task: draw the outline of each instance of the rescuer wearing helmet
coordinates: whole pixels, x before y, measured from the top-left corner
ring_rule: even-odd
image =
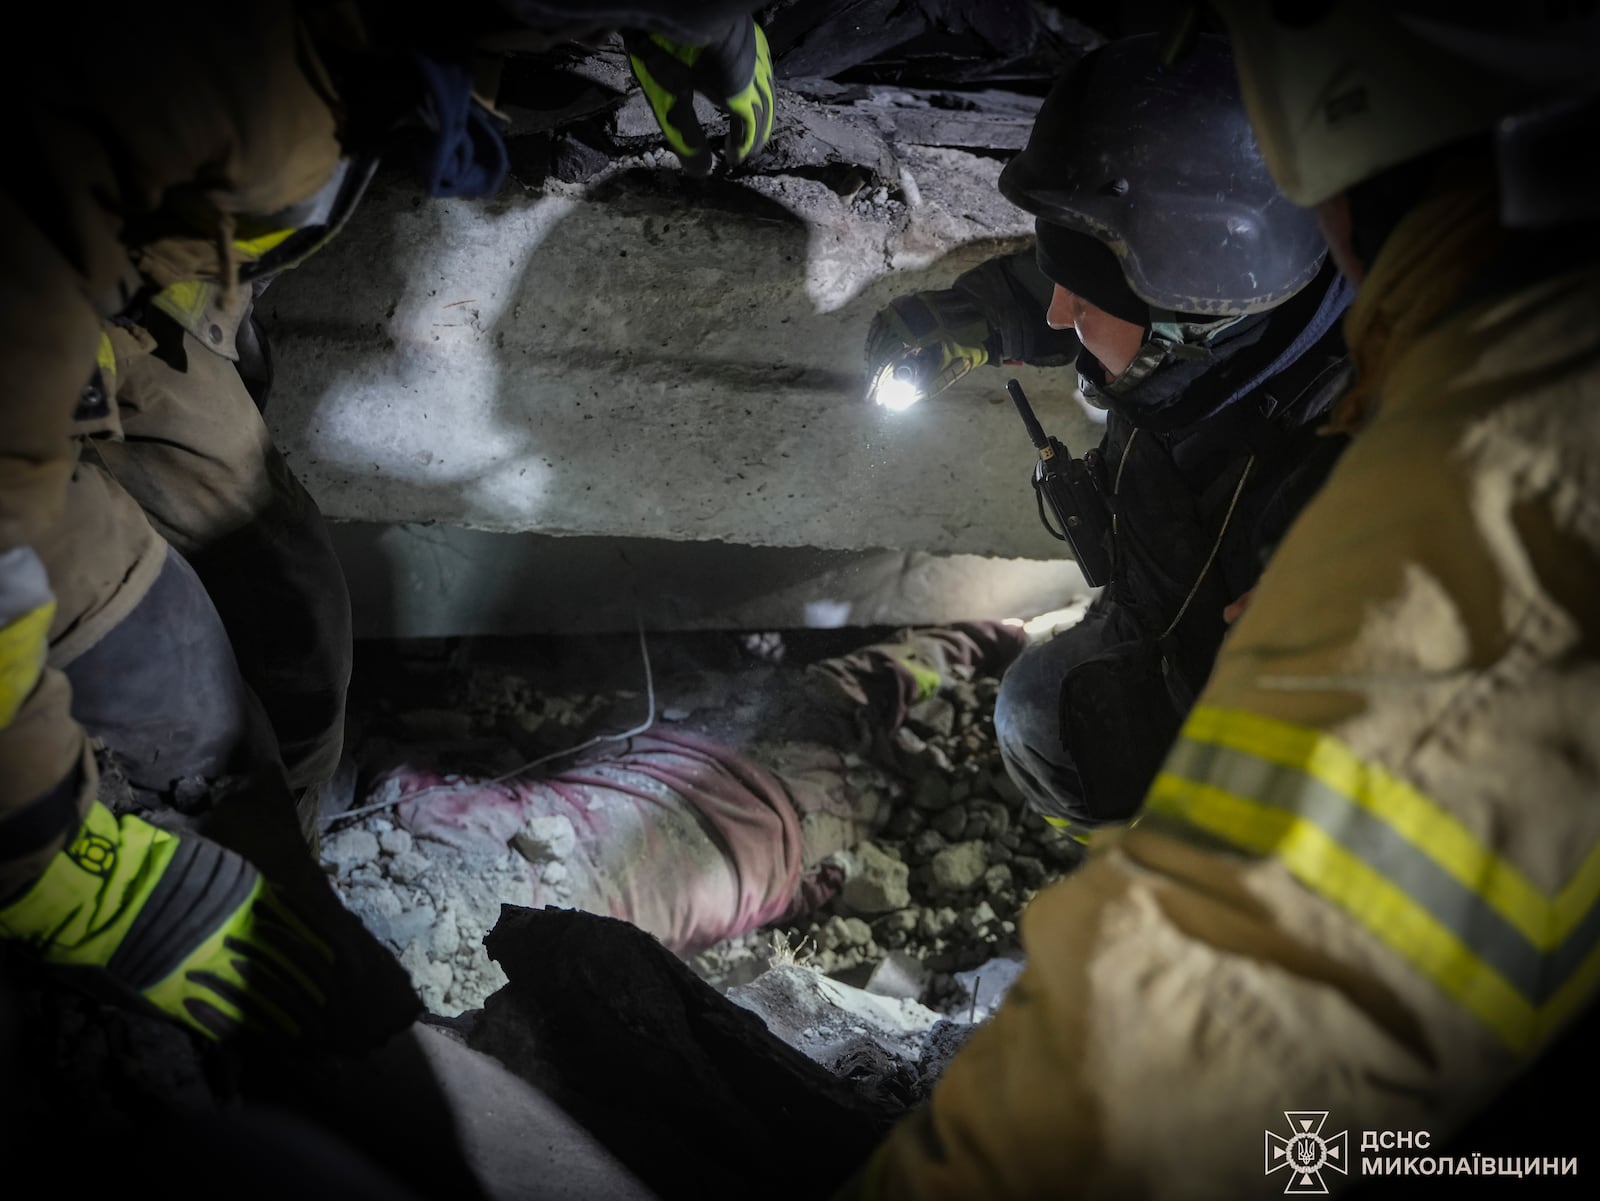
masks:
[[[0,935],[215,1039],[249,1027],[300,1035],[320,1029],[333,997],[387,991],[394,1004],[351,1006],[345,1033],[374,1042],[413,1017],[416,1003],[391,957],[342,910],[296,833],[292,796],[329,775],[339,756],[352,641],[346,589],[320,514],[274,447],[257,409],[268,374],[249,311],[254,290],[334,236],[360,197],[380,152],[411,160],[430,195],[485,195],[504,178],[508,158],[494,116],[476,94],[481,41],[623,27],[637,77],[685,169],[704,175],[715,155],[692,114],[697,91],[730,113],[723,160],[738,165],[760,149],[772,127],[771,57],[746,3],[639,0],[620,5],[524,0],[465,5],[447,20],[434,5],[297,4],[256,0],[221,13],[192,4],[41,11],[40,41],[7,60],[19,169],[0,188],[6,270],[0,293],[0,735]],[[85,734],[99,740],[139,811],[115,812],[97,797],[98,764]],[[73,60],[121,64],[85,75],[37,47],[70,47]]]
[[[956,1055],[926,1108],[901,1126],[864,1172],[861,1192],[879,1198],[1092,1196],[1242,1197],[1266,1188],[1322,1192],[1388,1175],[1465,1175],[1512,1174],[1573,1176],[1593,1123],[1565,1089],[1532,1079],[1517,1106],[1462,1126],[1535,1062],[1586,1081],[1591,1073],[1600,915],[1600,331],[1600,206],[1573,149],[1593,145],[1600,116],[1593,75],[1600,29],[1592,9],[1559,5],[1500,14],[1498,30],[1440,5],[1343,3],[1297,6],[1224,0],[1244,95],[1266,160],[1290,199],[1317,207],[1335,254],[1360,287],[1344,325],[1358,377],[1333,414],[1353,434],[1347,451],[1281,542],[1144,803],[1143,817],[1034,902],[1020,922],[1029,964],[998,1012]]]
[[[902,297],[879,315],[868,341],[869,370],[923,350],[937,360],[944,385],[978,362],[1020,359],[1049,364],[1073,350],[1084,396],[1108,411],[1105,436],[1086,458],[1114,520],[1102,533],[1111,555],[1111,579],[1082,622],[1024,653],[1005,676],[994,717],[1009,774],[1039,812],[1078,835],[1132,817],[1206,675],[1227,628],[1225,610],[1252,587],[1271,548],[1336,457],[1342,440],[1319,436],[1319,427],[1342,382],[1343,349],[1336,323],[1349,299],[1310,216],[1278,195],[1250,134],[1225,41],[1206,34],[1182,62],[1164,66],[1153,35],[1116,41],[1086,55],[1048,94],[1024,149],[999,177],[1002,193],[1037,217],[1033,252],[993,260],[961,278],[953,290]]]

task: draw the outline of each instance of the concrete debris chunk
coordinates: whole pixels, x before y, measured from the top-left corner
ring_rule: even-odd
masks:
[[[358,865],[376,861],[379,853],[378,839],[368,830],[361,828],[348,828],[334,833],[323,840],[321,850],[323,862],[346,872]]]
[[[431,862],[428,857],[413,849],[393,857],[389,862],[388,873],[391,878],[402,883],[418,883],[427,875],[431,866]]]
[[[860,914],[876,914],[905,908],[910,903],[909,882],[909,869],[905,863],[887,853],[875,842],[864,842],[858,849],[854,857],[857,872],[844,883],[840,899],[846,908]]]
[[[562,814],[530,817],[521,829],[511,839],[512,846],[530,862],[564,861],[576,847],[577,835],[570,819]]]
[[[423,903],[411,909],[405,910],[389,919],[385,937],[396,946],[405,948],[424,940],[436,924],[436,911],[432,905]]]
[[[648,99],[641,90],[631,90],[611,118],[609,133],[622,145],[660,141],[662,134]],[[712,146],[718,145],[727,129],[727,118],[706,98],[696,93],[692,99],[694,113]]]
[[[924,754],[927,750],[927,744],[913,731],[907,727],[902,727],[894,733],[893,740],[896,747],[907,755],[915,757]]]
[[[820,949],[827,951],[845,948],[869,946],[873,940],[872,928],[859,917],[843,917],[836,915],[829,918],[822,928],[819,938]]]
[[[454,978],[453,970],[448,963],[430,959],[420,944],[413,943],[400,954],[400,962],[411,977],[421,999],[429,1011],[435,1013],[446,1013],[450,1011],[447,1007],[446,996],[450,991]]]
[[[981,112],[953,112],[921,107],[897,106],[885,113],[887,121],[891,122],[896,143],[965,149],[1019,150],[1025,146],[1034,118]]]
[[[927,1031],[937,1024],[940,1015],[909,999],[878,995],[841,983],[813,969],[798,965],[785,965],[771,969],[751,983],[731,988],[726,993],[729,1000],[760,1015],[770,1032],[819,1063],[829,1066],[856,1041],[865,1037],[888,1054],[912,1063],[920,1059]]]
[[[967,891],[981,880],[987,865],[985,845],[980,841],[966,841],[947,848],[936,855],[931,862],[931,880],[937,888],[947,891]]]
[[[911,802],[918,808],[931,811],[941,810],[952,802],[951,782],[943,775],[929,774],[918,780]]]
[[[1025,962],[1019,953],[992,958],[975,968],[955,973],[954,980],[967,999],[970,1012],[976,1022],[982,1022],[992,1015],[1024,969]]]
[[[954,726],[957,710],[951,701],[936,695],[922,700],[909,709],[907,719],[910,724],[926,737],[951,735]]]
[[[931,859],[950,844],[937,830],[925,829],[914,836],[909,845],[909,852],[912,859],[919,862]]]
[[[454,956],[459,949],[462,941],[454,910],[447,909],[438,915],[430,930],[428,947],[430,954],[434,959],[447,960]]]
[[[844,938],[847,944],[853,946],[869,946],[873,940],[872,930],[866,921],[858,917],[851,917],[843,920],[844,932]]]
[[[873,971],[866,985],[866,991],[878,995],[907,1000],[918,1000],[931,974],[919,959],[903,952],[896,951],[887,956]]]

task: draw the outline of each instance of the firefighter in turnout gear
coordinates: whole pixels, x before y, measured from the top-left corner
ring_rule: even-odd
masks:
[[[1600,240],[1593,192],[1568,169],[1571,147],[1593,141],[1595,18],[1574,7],[1508,13],[1499,36],[1403,5],[1329,4],[1286,24],[1281,5],[1223,2],[1249,111],[1267,162],[1291,200],[1316,207],[1336,258],[1359,290],[1343,326],[1358,375],[1333,415],[1353,436],[1339,463],[1280,543],[1146,798],[1141,823],[1094,848],[1083,868],[1040,895],[1020,922],[1029,964],[997,1013],[957,1054],[927,1104],[888,1139],[851,1194],[892,1199],[1118,1196],[1238,1198],[1263,1189],[1262,1130],[1311,1105],[1353,1131],[1428,1131],[1438,1148],[1594,1005],[1600,887],[1600,357]]]
[[[300,1034],[318,1030],[331,997],[388,991],[392,1004],[370,1007],[350,1031],[374,1042],[412,1018],[418,1006],[394,961],[338,904],[300,838],[315,792],[339,761],[351,649],[349,599],[321,514],[273,445],[260,415],[272,371],[252,302],[267,283],[336,234],[364,190],[380,152],[410,161],[430,195],[486,195],[504,178],[508,157],[493,113],[474,92],[476,49],[508,34],[552,40],[590,29],[623,28],[636,46],[636,68],[674,148],[697,173],[711,156],[682,115],[696,89],[733,114],[723,159],[735,166],[759,151],[771,129],[774,102],[770,55],[745,3],[572,5],[525,0],[467,6],[452,26],[432,6],[254,1],[219,14],[190,4],[41,13],[38,42],[12,42],[7,63],[17,154],[1,194],[6,268],[0,294],[4,404],[0,406],[0,935],[33,947],[44,962],[79,969],[212,1037],[245,1027]],[[124,63],[117,72],[67,70],[38,46],[70,46],[81,61]],[[108,764],[126,788],[101,805],[101,767]]]

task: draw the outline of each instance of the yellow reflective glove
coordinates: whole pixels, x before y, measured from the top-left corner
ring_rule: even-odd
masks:
[[[894,299],[874,317],[865,343],[869,389],[874,389],[885,372],[903,364],[913,364],[916,383],[923,398],[942,391],[977,367],[998,359],[997,336],[982,311],[959,289],[916,293]]]
[[[656,35],[628,34],[625,39],[632,67],[668,143],[690,175],[705,176],[713,166],[713,155],[693,108],[693,96],[697,91],[729,113],[730,125],[722,155],[731,167],[751,159],[765,144],[772,131],[775,103],[773,68],[766,36],[749,16],[739,16],[723,37],[707,45],[690,46]]]
[[[210,1039],[221,1039],[247,1030],[296,1037],[306,1034],[324,1005],[334,960],[333,951],[292,914],[258,872],[240,856],[200,836],[164,830],[129,814],[119,818],[95,802],[72,843],[51,861],[43,875],[23,894],[0,908],[0,936],[32,944],[47,963],[97,969],[163,1012]]]

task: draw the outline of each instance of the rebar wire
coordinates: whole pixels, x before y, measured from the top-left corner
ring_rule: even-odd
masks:
[[[539,757],[485,782],[490,785],[506,782],[548,762],[577,754],[606,742],[625,741],[645,733],[656,723],[656,705],[652,668],[642,618],[636,611],[636,625],[644,673],[648,712],[640,724],[622,732],[598,735],[570,748],[564,748]],[[392,808],[402,803],[419,799],[433,793],[458,790],[461,783],[443,783],[334,815],[321,821],[320,828],[327,829],[338,823],[355,819]]]

